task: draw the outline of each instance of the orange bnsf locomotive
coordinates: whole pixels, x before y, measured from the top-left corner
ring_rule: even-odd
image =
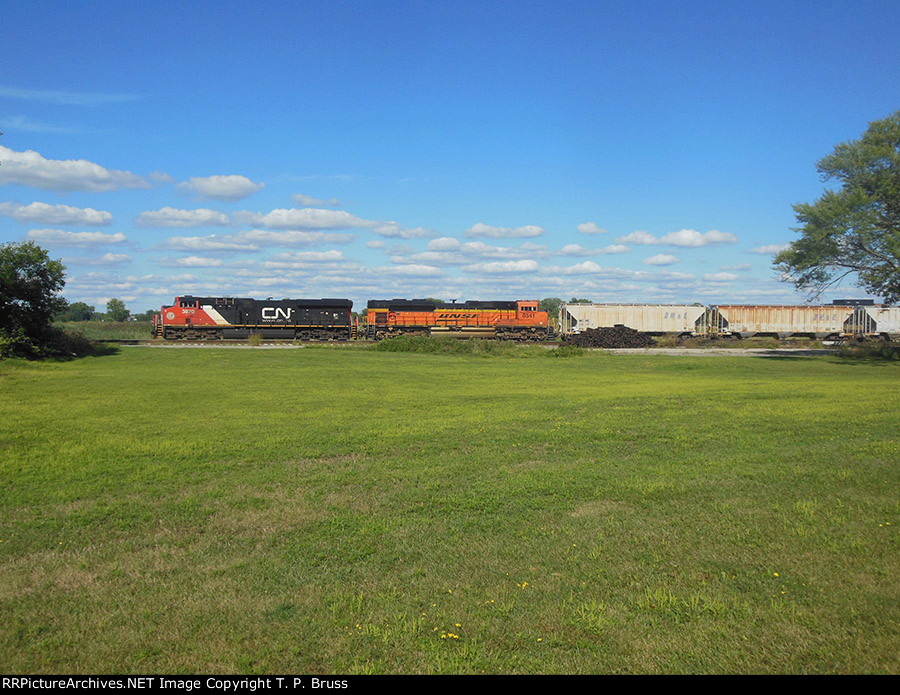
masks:
[[[347,299],[303,299],[259,300],[247,298],[235,298],[182,296],[176,297],[174,305],[162,307],[161,313],[153,316],[154,335],[169,340],[209,340],[249,338],[252,333],[267,339],[275,338],[309,340],[347,340],[355,335],[351,318],[352,301]]]
[[[442,303],[424,299],[394,299],[390,300],[369,300],[367,307],[367,338],[376,340],[399,335],[426,335],[477,336],[507,340],[547,340],[553,337],[547,312],[538,310],[538,300],[510,301],[468,301],[464,303]]]

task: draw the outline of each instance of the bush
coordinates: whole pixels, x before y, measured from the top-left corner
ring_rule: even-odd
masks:
[[[384,352],[407,352],[428,354],[465,355],[483,357],[498,357],[521,358],[542,357],[550,355],[557,351],[535,344],[525,344],[509,341],[475,338],[457,338],[417,336],[400,336],[385,339],[367,348]],[[576,353],[567,353],[559,356],[568,356]]]
[[[39,359],[51,357],[67,357],[84,356],[93,353],[92,344],[79,333],[65,330],[51,326],[46,326],[38,336],[27,336],[21,326],[11,331],[0,331],[0,358],[12,358]]]
[[[843,358],[852,358],[875,359],[893,361],[900,360],[900,345],[896,344],[882,343],[876,343],[872,344],[864,344],[853,346],[844,346],[840,348],[839,355]]]
[[[571,345],[564,345],[550,351],[548,353],[551,357],[558,358],[577,357],[584,356],[587,352],[582,348]]]

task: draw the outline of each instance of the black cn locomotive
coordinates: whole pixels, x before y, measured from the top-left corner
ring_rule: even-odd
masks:
[[[303,299],[259,300],[248,298],[177,296],[174,305],[162,307],[161,313],[153,316],[155,335],[168,340],[199,340],[244,339],[256,334],[267,339],[332,340],[346,340],[353,337],[353,323],[351,319],[352,301],[348,299]]]

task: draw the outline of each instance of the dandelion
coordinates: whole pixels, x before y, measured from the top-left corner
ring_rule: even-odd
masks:
[[[774,577],[778,577],[780,576],[778,572],[774,572],[773,575]]]
[[[456,623],[455,626],[457,627],[461,627],[461,624],[460,623]]]
[[[542,642],[542,638],[538,638],[537,641],[538,642]]]

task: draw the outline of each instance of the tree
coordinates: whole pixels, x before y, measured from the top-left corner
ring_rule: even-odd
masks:
[[[61,309],[55,314],[54,319],[58,321],[69,322],[77,322],[90,321],[95,311],[94,307],[83,302],[74,302]]]
[[[148,309],[147,311],[138,313],[136,314],[132,314],[132,318],[136,321],[141,322],[148,322],[152,321],[153,315],[156,312],[152,309]]]
[[[106,309],[106,319],[110,321],[122,322],[127,320],[130,314],[129,310],[125,306],[124,302],[116,298],[112,298],[107,302]]]
[[[51,260],[47,251],[32,242],[14,243],[0,245],[0,355],[39,356],[46,346],[54,342],[57,337],[53,335],[50,324],[53,316],[64,300],[57,296],[64,284],[64,267],[60,260]]]
[[[539,311],[546,311],[552,318],[558,315],[560,306],[562,303],[562,299],[557,297],[551,297],[549,298],[540,299],[538,306]]]
[[[856,283],[871,294],[883,297],[889,303],[900,301],[900,110],[887,118],[872,122],[859,140],[838,144],[832,153],[819,161],[816,166],[824,181],[834,179],[842,185],[839,190],[828,190],[814,203],[800,203],[793,206],[797,220],[801,226],[793,229],[802,236],[774,258],[774,265],[798,288],[817,296],[849,275],[856,273]]]

